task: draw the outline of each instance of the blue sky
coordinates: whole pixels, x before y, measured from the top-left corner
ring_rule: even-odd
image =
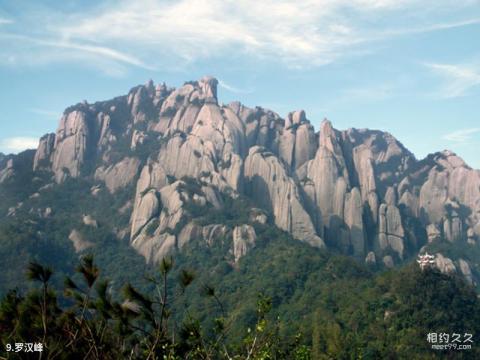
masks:
[[[382,129],[393,134],[420,158],[431,152],[450,149],[462,156],[472,167],[480,168],[480,0],[261,0],[218,0],[52,1],[0,1],[0,151],[7,153],[34,146],[39,136],[55,130],[63,109],[84,99],[91,101],[103,100],[127,93],[130,88],[149,79],[177,86],[207,74],[216,76],[220,80],[219,101],[239,100],[250,106],[258,105],[270,108],[283,116],[291,110],[305,109],[308,117],[316,127],[327,116],[339,130],[351,127]]]

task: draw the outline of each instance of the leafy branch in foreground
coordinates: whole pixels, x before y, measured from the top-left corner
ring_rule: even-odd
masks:
[[[121,294],[112,294],[112,288],[108,280],[100,277],[100,270],[96,265],[92,256],[85,256],[80,261],[75,276],[66,278],[62,295],[54,290],[49,284],[54,271],[37,263],[31,263],[27,271],[28,278],[41,284],[40,288],[33,289],[24,296],[12,289],[0,303],[0,339],[5,350],[6,344],[39,342],[44,345],[43,359],[54,359],[80,358],[89,359],[283,359],[310,359],[309,349],[301,344],[296,337],[291,346],[284,346],[278,334],[278,323],[270,324],[267,319],[271,306],[271,299],[260,295],[257,308],[257,322],[253,331],[249,329],[241,345],[227,342],[228,332],[232,325],[232,320],[227,321],[228,316],[220,298],[213,287],[205,285],[202,290],[203,294],[214,299],[223,316],[214,320],[214,328],[209,332],[203,330],[199,320],[187,313],[184,322],[178,326],[172,320],[173,302],[186,294],[185,290],[196,280],[193,271],[181,270],[178,279],[180,291],[171,292],[170,279],[174,263],[171,258],[163,259],[155,273],[145,277],[155,290],[146,295],[130,284],[125,285]],[[11,359],[19,355],[9,353]]]

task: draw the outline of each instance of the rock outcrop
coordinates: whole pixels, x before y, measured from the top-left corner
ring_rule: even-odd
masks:
[[[256,235],[255,231],[253,227],[249,225],[243,225],[233,228],[233,250],[234,260],[236,264],[240,259],[242,257],[247,254],[248,251],[255,246],[256,239]]]
[[[134,88],[125,96],[94,104],[80,103],[65,110],[56,133],[43,136],[35,154],[30,160],[29,171],[52,174],[51,183],[63,183],[68,177],[94,179],[90,193],[99,200],[106,189],[112,195],[124,194],[131,184],[137,188],[130,202],[130,240],[133,247],[153,263],[169,252],[182,248],[191,241],[199,240],[210,246],[217,240],[232,236],[234,243],[233,253],[241,257],[252,242],[242,237],[246,228],[229,228],[217,223],[198,226],[187,209],[191,207],[221,209],[228,200],[249,197],[252,204],[248,218],[250,224],[266,224],[270,221],[299,240],[317,247],[331,247],[371,263],[383,263],[388,267],[401,262],[429,243],[447,242],[453,246],[477,246],[480,235],[480,172],[471,168],[450,150],[433,154],[420,161],[389,133],[365,129],[336,130],[330,121],[324,119],[317,134],[303,110],[291,112],[284,119],[274,112],[260,107],[250,108],[237,102],[219,104],[217,93],[218,81],[210,76],[188,82],[176,89],[151,82]],[[27,176],[19,157],[0,158],[0,183],[17,175]],[[32,201],[42,196],[42,190],[28,195]],[[444,262],[441,268],[448,268],[450,264]],[[17,211],[14,205],[10,214]]]
[[[34,171],[47,168],[49,167],[51,159],[55,144],[55,134],[51,133],[47,134],[40,138],[39,145],[37,150],[35,154],[33,168]]]
[[[83,251],[94,246],[95,245],[91,242],[85,239],[83,235],[77,230],[73,229],[75,230],[72,230],[68,237],[69,239],[72,243],[74,247],[76,252],[78,253]]]
[[[76,110],[64,115],[60,121],[60,124],[56,133],[53,156],[52,172],[54,172],[56,181],[61,183],[67,176],[76,177],[80,175],[82,167],[85,163],[88,155],[88,149],[91,133],[90,127],[85,112]]]
[[[277,157],[258,146],[253,146],[250,151],[245,161],[245,181],[248,183],[247,188],[247,193],[259,202],[259,204],[273,213],[275,220],[275,224],[280,228],[291,233],[295,238],[307,242],[313,246],[324,247],[325,245],[322,239],[317,235],[309,215],[303,207],[301,202],[299,190],[293,179],[291,179]]]
[[[134,180],[138,173],[139,168],[141,164],[140,160],[136,158],[132,157],[127,157],[114,165],[112,165],[106,168],[105,167],[101,167],[96,170],[95,177],[96,180],[103,181],[110,192],[114,193],[118,190],[125,187],[130,184]]]
[[[8,159],[10,160],[7,160],[4,168],[2,169],[0,169],[0,184],[13,177],[15,172],[14,169],[14,160],[12,159]]]

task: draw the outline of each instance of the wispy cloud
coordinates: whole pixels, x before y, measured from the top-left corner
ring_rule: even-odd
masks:
[[[444,139],[448,141],[459,143],[464,143],[468,141],[472,138],[474,134],[476,134],[480,132],[480,128],[471,128],[469,129],[465,129],[457,130],[443,136],[443,140]]]
[[[61,38],[51,39],[39,38],[25,35],[8,33],[0,33],[0,39],[10,43],[10,47],[13,51],[14,55],[6,57],[6,62],[14,65],[19,62],[30,64],[33,63],[41,64],[57,62],[64,60],[76,61],[97,66],[103,69],[108,73],[113,75],[122,73],[121,68],[113,66],[111,64],[124,65],[129,65],[151,70],[155,69],[136,57],[127,53],[122,52],[108,47],[95,44],[86,44],[68,39]],[[32,57],[32,52],[36,55]]]
[[[39,142],[38,138],[30,137],[13,137],[0,140],[0,151],[7,153],[17,153],[29,149],[33,149],[37,148]]]
[[[111,66],[112,62],[120,66],[132,66],[150,70],[161,68],[167,61],[171,67],[217,57],[246,55],[250,58],[273,60],[294,68],[325,65],[349,55],[367,52],[368,43],[380,41],[396,36],[435,31],[480,23],[480,19],[472,19],[422,24],[420,14],[438,11],[448,15],[448,9],[471,5],[471,0],[346,0],[323,0],[320,5],[318,0],[248,0],[236,1],[214,0],[187,0],[169,1],[147,0],[122,0],[103,3],[94,7],[66,13],[50,8],[44,22],[37,16],[33,22],[23,18],[25,23],[35,22],[36,33],[29,33],[27,28],[22,29],[19,41],[36,43],[35,54],[28,59],[15,53],[15,47],[11,46],[4,63],[18,64],[22,61],[39,62],[76,60],[89,65],[97,66],[114,75],[122,70]],[[398,14],[402,19],[401,27],[391,29],[389,19],[398,20]],[[57,50],[53,56],[47,53],[53,49]]]
[[[219,86],[230,92],[237,94],[249,94],[253,93],[253,90],[251,89],[242,89],[231,85],[222,80],[219,79]]]
[[[10,19],[0,17],[0,25],[3,25],[10,24],[14,23],[14,21]]]
[[[172,2],[165,2],[149,0],[122,1],[115,9],[108,8],[104,11],[77,19],[60,28],[61,33],[70,38],[106,42],[127,42],[137,47],[160,43],[188,62],[203,58],[213,57],[221,53],[229,52],[233,54],[247,53],[253,57],[274,59],[293,67],[311,66],[328,64],[345,55],[358,52],[366,43],[394,36],[436,31],[479,23],[480,19],[420,24],[417,18],[400,28],[390,28],[386,25],[372,26],[374,20],[398,16],[408,19],[404,14],[425,12],[430,0],[323,0],[320,5],[318,0],[245,0],[241,1],[209,0],[183,0]],[[452,4],[451,0],[441,0],[431,3],[439,7],[460,7],[464,4],[470,4],[470,0],[460,0]],[[373,21],[364,22],[366,16]]]
[[[417,34],[433,32],[452,29],[470,26],[480,24],[480,18],[473,18],[465,20],[459,21],[444,22],[422,25],[424,26],[416,26],[394,29],[388,29],[383,32],[379,34],[380,38],[387,38],[395,36],[401,36]]]
[[[444,83],[437,94],[443,98],[455,98],[467,95],[468,91],[477,86],[480,85],[480,70],[474,66],[462,65],[427,63],[426,65],[430,70],[439,75],[444,79]]]

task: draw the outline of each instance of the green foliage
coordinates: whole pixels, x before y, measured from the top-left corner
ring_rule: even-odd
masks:
[[[290,235],[269,224],[254,224],[257,237],[255,247],[237,263],[233,262],[231,237],[218,238],[214,244],[206,244],[194,238],[175,258],[175,263],[164,261],[153,271],[119,234],[126,229],[131,213],[128,203],[135,193],[132,185],[112,195],[103,189],[96,196],[90,195],[94,180],[69,179],[63,184],[41,190],[41,197],[29,199],[27,195],[38,190],[51,180],[38,173],[39,178],[26,193],[6,193],[3,189],[14,192],[17,186],[12,182],[4,186],[0,195],[7,202],[0,205],[5,210],[19,201],[25,202],[14,218],[0,218],[0,294],[4,296],[0,304],[0,338],[2,343],[44,341],[48,344],[48,354],[62,358],[88,354],[89,358],[116,359],[131,358],[203,359],[232,358],[249,359],[368,359],[391,358],[433,359],[448,356],[452,358],[480,358],[479,349],[454,353],[431,352],[425,337],[430,332],[480,333],[479,303],[475,292],[460,279],[431,271],[421,272],[414,265],[380,274],[347,257],[325,252],[292,239]],[[248,199],[224,197],[222,210],[193,204],[186,205],[191,217],[201,225],[224,224],[230,227],[248,223],[252,205]],[[466,248],[447,243],[428,245],[429,252],[441,252],[446,256],[471,260],[480,256],[476,247]],[[96,263],[83,252],[76,254],[68,237],[73,228],[94,245],[88,251],[95,254]],[[182,192],[202,195],[201,184],[195,179],[183,178]],[[81,221],[84,214],[89,214],[99,222],[97,227],[87,226]],[[53,205],[53,214],[48,217],[37,215],[37,211]],[[70,265],[80,258],[81,262],[75,272]],[[25,270],[34,282],[24,282]],[[178,234],[184,222],[171,231]],[[157,229],[155,223],[147,232]]]
[[[235,199],[225,195],[223,206],[221,209],[208,209],[208,211],[199,212],[196,220],[199,225],[218,224],[224,224],[231,227],[243,224],[249,223],[249,211],[252,207],[251,202],[247,198],[239,197]]]
[[[190,316],[178,326],[171,317],[174,297],[185,297],[185,292],[170,294],[168,285],[170,273],[174,267],[173,259],[162,259],[158,271],[148,276],[148,281],[157,289],[150,294],[143,293],[130,284],[125,285],[122,300],[116,301],[112,295],[109,280],[99,278],[100,271],[90,256],[84,256],[76,270],[82,281],[76,282],[70,278],[65,279],[64,293],[69,301],[68,306],[59,306],[60,294],[48,288],[51,271],[38,264],[32,264],[29,268],[30,278],[42,282],[42,289],[33,289],[24,296],[20,295],[14,290],[7,293],[0,303],[0,339],[3,352],[7,344],[23,342],[39,342],[43,344],[45,358],[129,359],[309,359],[309,348],[300,344],[298,336],[287,346],[278,336],[279,323],[270,324],[266,316],[271,309],[271,301],[261,294],[257,308],[257,323],[253,331],[249,329],[244,339],[238,345],[226,342],[227,329],[224,318],[217,319],[212,337],[206,336],[199,321]],[[194,277],[182,270],[181,286],[185,289],[191,285]]]

